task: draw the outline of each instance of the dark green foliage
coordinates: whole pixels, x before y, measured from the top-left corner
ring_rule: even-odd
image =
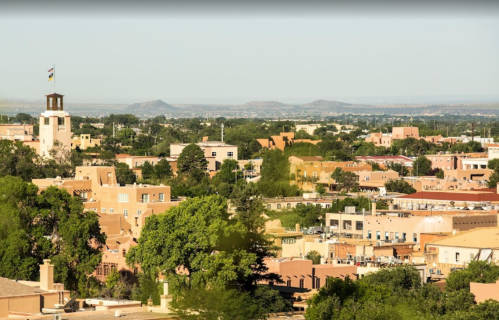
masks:
[[[288,184],[290,180],[289,173],[290,164],[288,158],[282,151],[276,149],[274,150],[269,150],[264,154],[261,172],[261,179],[258,184],[261,192],[265,197],[288,196],[294,196],[300,194],[297,186]]]
[[[154,167],[154,174],[156,178],[162,180],[173,176],[172,168],[171,167],[167,159],[161,159]]]
[[[362,211],[360,210],[365,209],[367,211],[371,210],[371,201],[369,198],[362,196],[358,197],[348,197],[342,200],[337,199],[333,201],[331,209],[330,208],[331,212],[344,212],[345,208],[345,206],[355,206],[357,211]]]
[[[121,185],[132,184],[136,181],[136,177],[134,173],[129,167],[126,163],[117,163],[115,167],[115,171],[117,182]]]
[[[286,209],[281,212],[268,212],[269,216],[274,219],[280,219],[282,226],[289,228],[295,228],[295,225],[298,224],[303,227],[319,226],[324,220],[325,214],[325,210],[318,206],[311,204],[306,205],[304,204],[299,204],[294,208],[290,209]]]
[[[331,175],[332,178],[336,181],[337,185],[336,187],[338,191],[345,190],[346,192],[353,191],[357,191],[359,185],[358,180],[358,176],[354,173],[349,171],[345,171],[343,170],[339,167],[337,167],[333,173]]]
[[[88,276],[101,261],[101,254],[98,248],[92,248],[89,241],[94,238],[98,245],[105,242],[105,235],[101,234],[97,215],[93,212],[83,212],[83,205],[80,199],[69,195],[65,190],[54,187],[50,187],[38,195],[36,186],[22,181],[20,178],[8,176],[0,179],[0,209],[1,221],[6,224],[0,233],[0,276],[29,280],[37,280],[39,272],[38,266],[45,259],[51,259],[55,266],[54,280],[63,283],[68,290],[79,292],[81,296],[86,296]]]
[[[0,177],[9,175],[22,177],[21,178],[26,181],[30,181],[34,178],[43,178],[44,174],[40,166],[38,165],[41,161],[35,150],[25,145],[21,142],[13,142],[9,140],[0,139]]]
[[[190,144],[184,148],[179,156],[177,165],[178,173],[193,177],[196,179],[201,178],[206,170],[208,162],[204,157],[204,153],[198,145],[194,144]]]
[[[134,287],[132,295],[132,299],[137,301],[141,301],[142,303],[147,304],[147,301],[150,297],[153,301],[154,305],[160,305],[160,297],[163,293],[163,284],[157,281],[155,274],[139,273],[138,276],[139,285]]]
[[[467,143],[458,143],[454,144],[451,148],[451,152],[458,153],[465,152],[463,153],[479,152],[483,152],[484,150],[480,142],[475,141],[471,141]]]
[[[398,172],[400,176],[408,176],[409,174],[409,168],[404,165],[400,163],[392,162],[388,162],[386,165],[388,169]]]
[[[451,274],[461,278],[457,289],[449,287],[443,292],[434,284],[430,283],[422,285],[418,270],[411,266],[404,266],[382,269],[374,273],[370,273],[361,279],[353,281],[347,277],[345,280],[334,278],[329,278],[326,283],[313,298],[309,300],[309,307],[306,312],[306,319],[423,319],[499,319],[499,302],[490,300],[476,306],[473,295],[469,291],[469,279],[487,280],[487,282],[495,282],[494,270],[499,266],[488,266],[483,262],[471,262],[471,270],[456,271]]]
[[[313,264],[320,264],[321,258],[321,256],[319,252],[315,250],[311,250],[305,255],[305,259],[312,260]]]
[[[413,186],[406,181],[404,180],[395,180],[391,179],[385,182],[386,191],[390,192],[395,192],[400,193],[411,194],[416,192],[416,189],[412,187]]]
[[[418,176],[424,176],[430,174],[430,173],[432,169],[432,162],[427,157],[423,156],[418,156],[414,162],[413,163],[412,171],[413,175]]]
[[[154,178],[155,174],[154,166],[148,161],[145,161],[143,165],[140,167],[142,170],[142,175],[143,179],[149,179]]]
[[[469,290],[469,282],[487,283],[491,283],[496,281],[499,277],[499,265],[491,264],[485,261],[473,261],[469,263],[466,269],[458,271],[451,272],[445,281],[447,282],[446,289],[448,291]]]

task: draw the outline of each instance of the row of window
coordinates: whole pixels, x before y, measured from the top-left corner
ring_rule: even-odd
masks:
[[[118,202],[129,202],[129,195],[125,193],[118,193]],[[144,203],[149,203],[149,194],[142,194],[141,197],[141,202]],[[164,193],[159,193],[158,195],[159,201],[163,202],[165,198],[164,197]]]
[[[316,278],[315,281],[315,288],[318,289],[320,288],[320,278]],[[304,288],[304,279],[300,279],[299,282],[299,288]],[[291,280],[287,280],[286,285],[287,287],[291,287]],[[268,283],[271,285],[273,285],[273,282],[272,284]]]
[[[228,152],[227,153],[227,157],[229,158],[233,158],[234,154],[234,153],[230,151]],[[217,152],[216,151],[212,151],[211,155],[212,157],[216,157],[217,156]]]
[[[352,229],[352,221],[350,220],[343,220],[342,223],[343,221],[342,229]],[[339,220],[334,219],[330,219],[330,226],[335,229],[338,229],[339,225]],[[362,231],[363,229],[363,221],[356,221],[355,224],[355,230]]]
[[[128,209],[123,209],[123,213],[125,218],[129,217],[128,216]],[[136,213],[137,215],[141,215],[141,209],[137,209]],[[114,213],[114,208],[109,208],[109,213]],[[106,213],[106,208],[101,208],[101,212],[104,213]],[[96,209],[97,208],[91,210],[97,211]]]
[[[393,232],[386,231],[384,234],[384,238],[383,240],[392,240],[390,239],[391,237],[394,239],[404,239],[405,241],[407,235],[404,231],[403,233],[395,232],[393,235]],[[376,240],[382,240],[381,238],[381,231],[376,231]],[[367,233],[367,239],[372,239],[372,235],[371,230],[368,230]],[[413,242],[416,242],[417,244],[417,233],[413,233]],[[389,234],[391,233],[392,235]]]

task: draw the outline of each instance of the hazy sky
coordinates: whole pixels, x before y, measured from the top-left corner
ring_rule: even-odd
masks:
[[[347,101],[366,97],[467,96],[499,95],[499,12],[496,6],[484,1],[476,11],[465,7],[456,11],[430,8],[387,10],[387,5],[362,5],[335,11],[323,2],[313,0],[309,6],[285,7],[242,6],[223,11],[223,1],[210,7],[207,2],[191,2],[191,6],[169,8],[151,3],[143,7],[113,8],[111,1],[102,7],[93,2],[85,7],[57,8],[57,3],[40,1],[18,6],[0,2],[0,98],[43,99],[45,94],[53,91],[52,83],[47,82],[49,68],[56,64],[56,91],[66,95],[66,102],[129,103],[160,99],[170,103],[240,103],[252,100],[277,100],[290,103],[324,99]]]

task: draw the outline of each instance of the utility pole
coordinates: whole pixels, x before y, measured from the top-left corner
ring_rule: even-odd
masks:
[[[224,136],[223,138],[224,134],[224,125],[222,122],[221,127],[221,142],[225,141],[224,140]]]

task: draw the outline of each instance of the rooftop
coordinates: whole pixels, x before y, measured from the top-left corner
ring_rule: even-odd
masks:
[[[459,233],[453,236],[450,236],[444,239],[428,243],[428,245],[433,245],[454,247],[477,248],[482,248],[499,249],[499,227],[492,227],[490,228],[478,228],[468,231]]]
[[[37,293],[43,292],[39,289],[26,285],[22,284],[10,279],[0,277],[0,297],[13,296],[27,295]]]
[[[428,191],[423,191],[403,196],[397,198],[404,199],[409,199],[432,200],[453,201],[457,201],[482,202],[499,201],[499,195],[494,193],[488,192],[462,192],[456,191],[450,192]]]

